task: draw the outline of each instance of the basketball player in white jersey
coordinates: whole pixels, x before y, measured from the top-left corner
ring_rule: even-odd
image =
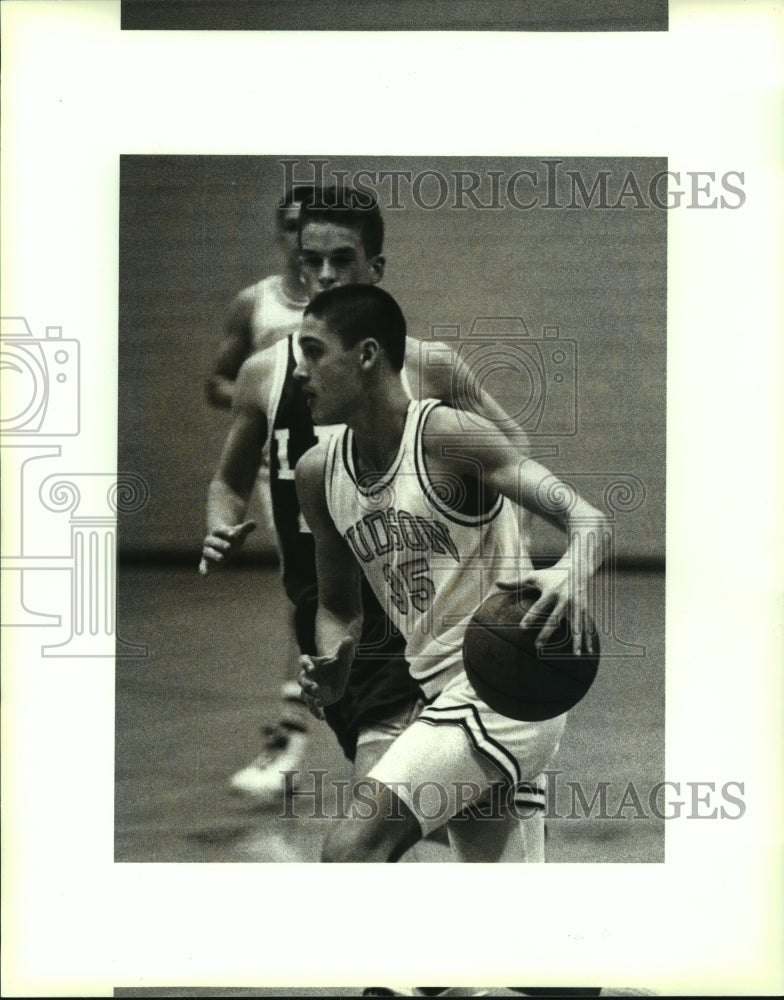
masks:
[[[283,267],[282,272],[264,278],[240,291],[231,304],[218,354],[206,388],[208,400],[217,407],[229,409],[232,402],[235,382],[241,366],[248,357],[271,346],[280,339],[297,330],[307,298],[300,270],[297,232],[299,211],[302,201],[313,194],[313,186],[297,185],[286,191],[282,202],[275,210],[276,240]]]
[[[268,440],[271,452],[271,489],[277,541],[282,559],[284,588],[294,607],[294,626],[300,652],[312,651],[317,594],[312,537],[300,518],[294,482],[294,467],[299,457],[313,445],[317,433],[298,384],[294,378],[293,345],[284,341],[252,357],[241,367],[234,392],[233,421],[208,495],[208,531],[203,548],[202,570],[219,565],[239,547],[252,525],[244,520],[258,462]],[[405,717],[419,690],[409,675],[400,638],[388,635],[388,621],[368,587],[365,595],[377,608],[366,610],[364,644],[375,643],[373,656],[358,656],[347,696],[328,712],[328,720],[347,756],[363,768],[389,739],[390,727],[383,725],[391,718]],[[384,274],[383,223],[378,207],[351,208],[352,190],[323,191],[303,205],[299,238],[304,286],[308,297],[347,283],[377,284]],[[283,710],[278,723],[265,729],[265,746],[255,760],[232,777],[232,787],[267,802],[282,792],[281,771],[296,769],[305,745],[307,712],[301,702],[297,658],[292,659],[290,680],[283,688]],[[481,405],[485,416],[508,427],[508,418],[489,396],[471,385],[471,374],[446,345],[430,341],[423,347],[411,340],[403,376],[413,395],[439,397],[456,406]],[[428,367],[425,351],[437,353],[440,364]],[[356,747],[360,723],[362,728],[361,746]]]
[[[594,540],[602,537],[603,515],[577,496],[568,510],[554,510],[545,502],[554,489],[564,497],[574,493],[542,466],[509,446],[488,421],[483,435],[465,435],[457,411],[434,400],[411,400],[401,377],[406,345],[405,320],[395,300],[378,287],[346,286],[320,294],[307,307],[299,336],[300,358],[296,371],[316,424],[347,424],[343,431],[310,450],[297,464],[296,479],[301,508],[315,539],[319,597],[316,627],[317,656],[302,656],[301,686],[315,716],[343,695],[363,622],[358,586],[363,573],[406,641],[406,659],[428,702],[416,719],[397,737],[367,775],[377,808],[368,819],[359,812],[332,822],[322,851],[325,862],[394,861],[423,837],[446,824],[455,861],[544,861],[543,812],[535,809],[529,822],[519,822],[516,793],[545,795],[540,778],[558,748],[566,717],[531,723],[516,722],[493,711],[474,693],[462,667],[461,646],[465,627],[476,606],[504,579],[508,587],[534,587],[541,595],[520,624],[544,621],[538,641],[544,644],[565,615],[571,623],[575,655],[592,648],[594,638],[587,629],[590,582],[602,559]],[[522,544],[512,500],[558,524],[567,532],[567,551],[553,568],[534,571]],[[498,788],[508,788],[499,822],[470,813]]]

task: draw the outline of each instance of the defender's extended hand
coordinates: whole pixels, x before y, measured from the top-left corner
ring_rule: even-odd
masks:
[[[347,636],[342,639],[335,653],[330,656],[318,656],[302,655],[299,660],[301,669],[299,680],[303,695],[303,699],[311,712],[317,718],[324,720],[324,707],[333,704],[341,699],[345,690],[356,649],[356,645],[353,639]]]
[[[211,568],[217,568],[231,555],[235,553],[242,545],[246,538],[256,527],[256,521],[247,521],[234,526],[220,525],[214,528],[205,538],[203,545],[202,557],[199,566],[199,572],[202,576],[206,576]]]

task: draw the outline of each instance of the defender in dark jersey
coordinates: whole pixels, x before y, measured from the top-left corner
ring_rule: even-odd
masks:
[[[294,362],[291,337],[247,360],[238,373],[233,392],[233,422],[209,492],[207,516],[208,532],[203,548],[202,571],[219,563],[241,544],[253,524],[243,521],[266,441],[270,443],[270,486],[274,521],[281,557],[284,588],[294,607],[294,632],[301,652],[315,649],[313,634],[317,599],[313,539],[301,518],[292,474],[297,461],[318,439],[298,383],[292,377]],[[346,283],[375,283],[383,277],[383,221],[377,205],[359,204],[351,191],[314,191],[312,206],[308,204],[299,233],[305,288],[309,298],[327,288]],[[417,700],[418,688],[412,681],[403,654],[403,643],[368,588],[362,652],[344,700],[331,712],[329,720],[346,755],[353,760],[359,723],[388,718]],[[283,790],[279,772],[287,766],[278,762],[290,741],[297,739],[308,713],[288,712],[266,733],[268,745],[256,761],[231,779],[234,786],[259,798],[271,795],[270,778],[277,793]],[[291,688],[299,700],[296,657],[290,666]]]
[[[302,519],[296,494],[294,469],[301,456],[333,428],[315,428],[299,383],[292,376],[296,365],[291,336],[275,348],[275,371],[268,413],[270,429],[270,482],[273,516],[281,553],[283,586],[294,607],[294,628],[299,650],[315,650],[314,624],[318,599],[313,538]],[[327,720],[335,733],[346,756],[354,760],[359,722],[366,724],[384,719],[417,699],[420,690],[410,677],[404,654],[405,643],[380,606],[371,588],[365,585],[362,596],[365,622],[363,640],[345,697],[327,712]],[[281,372],[285,373],[278,393]]]

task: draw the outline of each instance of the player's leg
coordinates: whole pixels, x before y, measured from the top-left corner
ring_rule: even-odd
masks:
[[[362,776],[411,720],[421,697],[420,689],[411,678],[402,636],[394,629],[369,588],[363,588],[364,620],[362,642],[354,663],[346,692],[341,702],[326,709],[326,719],[347,759],[353,763],[357,752],[362,756],[354,770]],[[280,692],[280,706],[274,722],[263,725],[260,753],[251,763],[232,777],[231,784],[234,789],[245,793],[261,804],[274,802],[283,792],[282,771],[299,771],[307,746],[311,717],[303,701],[299,681],[299,652],[315,650],[315,621],[318,598],[313,594],[296,605],[293,614],[294,641],[289,656],[289,675]],[[359,752],[356,746],[361,731],[364,744]]]
[[[229,781],[233,789],[247,795],[261,805],[275,802],[283,793],[283,772],[299,771],[308,744],[311,716],[303,700],[298,678],[299,672],[299,650],[313,648],[313,624],[315,617],[315,603],[308,601],[293,610],[293,635],[287,658],[287,679],[280,688],[278,707],[272,722],[263,724],[260,729],[261,741],[260,752],[249,765],[234,774]]]
[[[386,785],[364,777],[358,784],[362,785],[361,796],[356,799],[358,806],[356,811],[332,825],[322,848],[322,861],[328,863],[395,862],[422,837],[422,829],[418,819],[404,802]]]
[[[429,809],[416,812],[411,803],[421,806],[408,774],[407,765],[421,755],[432,761],[432,748],[409,738],[417,724],[411,724],[390,744],[387,738],[392,727],[386,722],[366,731],[360,739],[358,750],[358,763],[370,769],[370,774],[359,779],[354,786],[351,815],[331,828],[323,847],[322,860],[329,862],[395,862],[426,835],[444,824],[449,816],[443,816],[440,823],[427,825],[421,814]],[[401,742],[405,745],[405,752],[394,754],[394,765],[385,768],[383,764]],[[426,745],[430,740],[431,734],[426,726],[422,734]],[[438,773],[437,765],[428,769],[429,774]],[[383,780],[376,780],[375,773],[383,774]],[[418,770],[413,765],[412,774]]]
[[[353,763],[356,777],[366,776],[384,755],[394,741],[414,721],[422,706],[415,703],[406,705],[386,718],[372,722],[360,722],[360,729],[357,735],[356,751]]]
[[[543,857],[543,809],[545,792],[534,781],[554,757],[564,725],[563,717],[538,723],[521,723],[499,716],[478,699],[463,673],[457,676],[394,743],[368,775],[392,789],[418,819],[425,836],[446,823],[457,861],[540,861]],[[508,789],[505,800],[487,813],[482,807],[500,787]],[[517,803],[521,795],[529,802]]]
[[[322,848],[322,862],[395,862],[421,839],[421,825],[390,788],[368,780],[365,776],[418,714],[422,706],[418,690],[411,682],[407,664],[401,656],[391,656],[384,660],[376,660],[370,655],[359,659],[352,668],[353,685],[340,705],[327,717],[344,749],[353,761],[358,780],[354,787],[351,816],[332,825]]]
[[[356,776],[367,775],[383,756],[397,737],[409,726],[419,713],[424,705],[422,701],[412,700],[385,719],[365,723],[361,718],[359,724],[361,728],[358,734],[354,767]],[[400,860],[409,863],[432,863],[452,860],[446,826],[433,831],[425,840],[420,840],[411,847]]]
[[[511,789],[505,785],[496,785],[485,798],[449,821],[446,826],[454,862],[486,862],[543,863],[545,859],[544,842],[544,803],[516,803],[509,801]]]
[[[363,586],[363,640],[353,665],[346,694],[339,705],[327,710],[327,719],[335,732],[348,759],[354,761],[354,773],[358,776],[365,776],[425,706],[424,697],[417,683],[411,678],[409,665],[405,657],[405,641],[386,616],[369,586]],[[404,859],[407,863],[444,861],[449,859],[449,846],[445,828],[430,835],[426,843],[419,843],[406,853]]]

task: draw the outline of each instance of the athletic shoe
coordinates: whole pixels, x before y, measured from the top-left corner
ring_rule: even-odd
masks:
[[[258,804],[271,804],[279,800],[283,795],[284,787],[282,772],[299,770],[308,742],[308,733],[284,723],[276,726],[264,727],[262,733],[264,742],[262,752],[246,767],[234,774],[230,780],[230,785],[233,790],[253,798]]]

